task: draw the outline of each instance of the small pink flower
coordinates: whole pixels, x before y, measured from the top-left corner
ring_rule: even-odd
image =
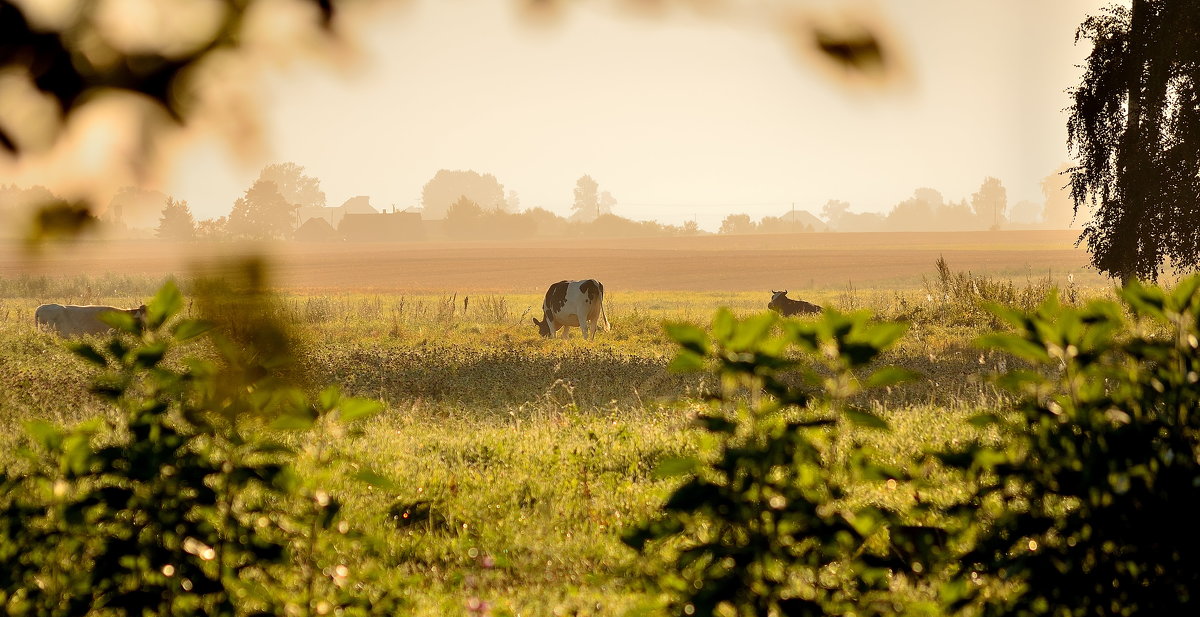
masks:
[[[470,615],[480,617],[490,617],[491,615],[489,603],[473,596],[467,600],[466,606]]]

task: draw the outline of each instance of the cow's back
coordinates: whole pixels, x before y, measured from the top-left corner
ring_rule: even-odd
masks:
[[[100,319],[100,315],[110,312],[119,312],[124,310],[112,306],[94,305],[82,305],[84,306],[48,304],[39,306],[35,312],[35,319],[38,324],[45,325],[53,329],[61,336],[73,336],[106,334],[113,328]]]

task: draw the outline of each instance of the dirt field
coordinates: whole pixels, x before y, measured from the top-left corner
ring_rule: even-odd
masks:
[[[220,252],[266,252],[274,266],[273,284],[283,289],[306,290],[453,291],[532,292],[543,290],[548,283],[566,278],[600,278],[610,289],[692,291],[748,291],[774,289],[919,288],[923,276],[932,276],[937,256],[944,256],[952,268],[1019,280],[1049,276],[1060,279],[1072,273],[1077,283],[1086,285],[1106,282],[1087,267],[1087,252],[1074,246],[1076,231],[1004,231],[1000,232],[855,233],[619,239],[572,238],[509,243],[435,243],[323,244],[288,243],[251,245],[133,241],[115,243],[87,242],[45,249],[30,257],[19,244],[0,245],[0,275],[30,274],[60,276],[113,273],[158,276],[173,274],[181,276],[211,268]]]

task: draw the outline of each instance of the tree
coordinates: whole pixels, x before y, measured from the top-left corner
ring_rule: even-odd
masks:
[[[1071,193],[1075,211],[1090,204],[1095,212],[1080,238],[1091,252],[1093,265],[1102,272],[1126,282],[1135,277],[1156,279],[1166,259],[1179,268],[1196,270],[1200,265],[1200,85],[1197,81],[1200,68],[1200,3],[1159,0],[1133,0],[1130,7],[1111,7],[1103,14],[1088,17],[1079,28],[1075,40],[1086,39],[1093,43],[1079,88],[1074,89],[1068,128],[1068,144],[1078,163],[1071,170]]]
[[[943,207],[943,196],[936,190],[929,188],[919,188],[914,191],[913,197],[897,204],[887,216],[886,223],[889,229],[903,231],[929,230],[937,226],[936,216],[938,211]]]
[[[236,201],[228,221],[228,230],[231,235],[253,239],[279,239],[289,237],[295,224],[294,212],[296,207],[288,202],[280,193],[274,182],[259,179],[246,192],[244,196]]]
[[[731,214],[724,219],[719,229],[719,233],[724,234],[747,234],[754,233],[755,229],[755,225],[748,214]]]
[[[198,221],[195,226],[195,238],[203,240],[215,240],[226,239],[228,236],[228,218],[223,216],[218,218]]]
[[[979,190],[971,195],[971,206],[977,220],[986,228],[997,229],[1006,221],[1007,195],[1006,190],[998,179],[990,176],[985,178]]]
[[[274,182],[280,194],[290,203],[299,207],[324,207],[326,203],[326,196],[320,188],[320,181],[316,178],[304,174],[304,167],[292,162],[267,165],[260,173],[259,180]]]
[[[1041,206],[1032,201],[1022,200],[1013,206],[1010,218],[1013,223],[1030,224],[1037,224],[1041,216]]]
[[[504,188],[492,174],[483,174],[470,170],[460,170],[454,171],[442,169],[438,171],[432,179],[423,186],[422,193],[422,206],[424,210],[424,217],[428,219],[439,219],[445,217],[450,207],[464,197],[473,202],[484,210],[502,210],[506,208]]]
[[[123,224],[128,227],[148,229],[156,225],[160,214],[169,201],[168,196],[160,191],[145,189],[138,187],[128,186],[120,189],[110,201],[103,218],[110,222]]]
[[[574,199],[572,207],[574,213],[571,219],[590,221],[599,216],[600,199],[597,182],[589,175],[584,175],[578,179],[574,191]]]
[[[162,216],[155,234],[159,238],[169,240],[191,240],[195,235],[195,222],[186,200],[177,201],[172,198],[168,198],[167,203],[162,212]]]
[[[462,239],[478,237],[486,228],[484,224],[484,211],[479,205],[464,196],[457,201],[447,210],[445,218],[445,228],[446,234],[452,237]]]
[[[608,191],[604,191],[599,194],[598,203],[599,213],[600,215],[611,214],[613,209],[617,204],[617,200]]]
[[[848,212],[850,207],[849,203],[844,201],[831,199],[826,202],[822,207],[821,212],[821,218],[825,220],[832,229],[841,229],[840,221]]]
[[[1063,229],[1070,227],[1074,220],[1076,213],[1069,186],[1069,179],[1067,175],[1071,172],[1071,165],[1063,164],[1055,172],[1044,178],[1041,182],[1041,188],[1044,198],[1044,202],[1041,216],[1043,224],[1050,228]]]

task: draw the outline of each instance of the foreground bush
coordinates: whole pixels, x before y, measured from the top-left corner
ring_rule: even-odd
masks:
[[[952,605],[981,604],[984,615],[1195,615],[1200,586],[1200,535],[1195,514],[1200,493],[1200,277],[1193,276],[1169,292],[1134,283],[1120,291],[1120,301],[1094,301],[1079,309],[1060,306],[1052,294],[1039,309],[1028,313],[992,307],[1016,331],[983,337],[984,346],[1008,351],[1033,367],[1009,371],[999,381],[1019,397],[1019,415],[1012,420],[995,416],[978,417],[975,422],[1000,426],[1006,447],[975,446],[944,459],[971,471],[976,486],[972,499],[959,511],[969,535],[979,536],[975,548],[962,557],[964,568]],[[1003,581],[1011,588],[1004,594],[988,593],[979,580]]]
[[[375,402],[342,397],[331,388],[312,401],[273,370],[287,363],[287,346],[248,348],[214,332],[219,361],[177,357],[180,349],[211,331],[209,322],[177,318],[183,298],[170,282],[150,301],[145,325],[120,312],[105,318],[122,333],[100,346],[87,342],[70,344],[74,353],[99,368],[93,389],[117,412],[108,427],[97,421],[67,430],[37,421],[27,427],[39,448],[26,454],[27,470],[7,469],[0,476],[0,608],[7,615],[184,615],[315,614],[337,610],[343,614],[386,613],[394,606],[386,596],[367,601],[347,590],[346,569],[319,568],[316,550],[338,517],[337,499],[297,478],[292,465],[298,454],[290,448],[262,437],[268,422],[308,431],[329,421],[349,422],[379,410]]]
[[[698,423],[712,438],[713,448],[700,459],[673,460],[665,468],[689,477],[665,502],[660,516],[630,531],[625,540],[634,548],[665,560],[664,570],[651,578],[666,593],[673,615],[759,615],[892,614],[901,609],[882,594],[889,588],[890,568],[903,567],[886,541],[890,527],[893,546],[908,542],[895,513],[870,505],[851,506],[845,499],[849,486],[895,480],[902,472],[881,467],[850,429],[888,430],[884,419],[850,402],[862,389],[888,386],[912,377],[907,371],[889,366],[864,375],[864,368],[904,333],[902,324],[869,323],[866,314],[843,315],[829,311],[817,322],[779,320],[770,312],[739,322],[726,310],[715,316],[711,335],[686,324],[667,327],[681,348],[673,364],[677,369],[696,370],[714,365],[723,390],[713,412],[699,416]],[[794,389],[783,382],[784,374],[798,372],[808,386]],[[802,360],[790,352],[802,350]]]

